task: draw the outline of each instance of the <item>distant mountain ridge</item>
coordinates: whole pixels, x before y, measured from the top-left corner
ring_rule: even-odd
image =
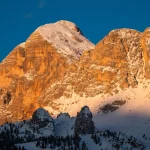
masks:
[[[96,130],[92,121],[92,114],[87,106],[84,106],[75,118],[71,118],[66,114],[60,114],[57,118],[53,120],[51,116],[49,115],[47,111],[41,108],[37,109],[33,114],[32,118],[29,120],[25,120],[21,122],[7,123],[0,127],[0,137],[2,138],[0,141],[0,149],[8,149],[17,150],[24,149],[28,150],[33,149],[31,150],[51,149],[55,150],[60,149],[85,150],[90,149],[88,150],[95,149],[95,150],[102,149],[119,149],[117,148],[126,149],[130,149],[135,148],[133,149],[140,150],[145,148],[142,142],[135,138],[136,137],[129,136],[123,133],[110,132],[109,130],[104,131],[100,131]],[[64,125],[68,127],[64,129]],[[59,130],[62,128],[63,126],[63,130]],[[67,132],[69,130],[72,132]]]

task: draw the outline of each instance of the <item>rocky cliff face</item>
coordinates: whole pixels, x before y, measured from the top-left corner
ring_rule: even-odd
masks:
[[[87,104],[85,100],[86,98],[92,99],[98,95],[101,95],[100,98],[101,99],[107,95],[114,95],[118,93],[122,90],[128,89],[129,87],[134,88],[138,86],[142,82],[149,79],[148,72],[148,64],[149,60],[148,55],[149,55],[148,42],[149,38],[148,37],[148,28],[142,33],[135,30],[129,29],[118,29],[112,31],[97,44],[94,49],[89,50],[84,52],[80,58],[80,60],[68,67],[68,71],[64,76],[63,80],[58,80],[54,84],[50,85],[48,89],[44,94],[39,97],[39,101],[42,105],[43,101],[48,104],[45,106],[49,106],[51,111],[55,112],[68,111],[72,113],[72,106],[69,111],[68,106],[73,105],[76,107],[75,103],[79,104],[82,98],[84,102],[82,106]],[[64,105],[63,100],[67,102],[66,106]],[[62,94],[58,96],[58,92],[59,94],[61,89]],[[49,104],[49,99],[53,100]],[[56,99],[60,102],[55,101]],[[73,101],[70,100],[76,99]],[[67,99],[70,101],[69,103]]]
[[[150,49],[149,45],[150,41],[150,29],[148,28],[142,33],[135,30],[127,29],[120,29],[111,31],[106,37],[99,42],[96,46],[86,39],[81,31],[75,24],[68,21],[59,21],[53,24],[49,24],[42,26],[35,30],[26,41],[26,42],[19,45],[4,59],[0,65],[0,118],[1,123],[8,121],[15,121],[30,118],[32,113],[39,107],[49,107],[48,109],[51,114],[58,114],[67,111],[63,105],[65,104],[69,106],[73,104],[78,104],[77,100],[68,102],[68,98],[73,98],[73,95],[77,95],[82,98],[85,97],[93,97],[99,94],[104,95],[108,94],[113,95],[118,93],[119,89],[124,90],[130,87],[134,88],[135,87],[146,79],[150,79],[149,71]],[[58,101],[63,101],[63,104]]]
[[[20,120],[30,117],[34,110],[40,106],[37,100],[40,95],[45,92],[48,87],[57,81],[62,80],[64,76],[69,65],[75,61],[79,59],[80,55],[82,55],[83,51],[94,47],[94,45],[83,36],[79,28],[74,24],[70,22],[66,21],[60,21],[53,24],[48,24],[40,27],[34,32],[30,36],[25,43],[23,43],[18,46],[4,59],[0,65],[0,110],[1,122]],[[60,89],[60,92],[54,97],[59,97],[62,93]],[[10,95],[8,100],[5,98],[9,97],[6,95]]]

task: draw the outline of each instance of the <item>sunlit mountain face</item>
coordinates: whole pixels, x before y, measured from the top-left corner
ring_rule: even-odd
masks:
[[[47,24],[39,27],[29,36],[25,42],[20,44],[13,49],[10,53],[0,64],[0,145],[0,149],[19,149],[35,150],[48,149],[87,150],[97,150],[101,149],[114,150],[123,150],[130,149],[137,150],[150,149],[150,108],[149,110],[150,102],[150,54],[150,29],[148,28],[143,32],[125,28],[113,30],[95,45],[86,38],[79,27],[75,24],[69,21],[62,20],[55,23]]]

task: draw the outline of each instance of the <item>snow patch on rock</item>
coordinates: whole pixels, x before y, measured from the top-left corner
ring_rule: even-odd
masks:
[[[25,76],[27,80],[31,81],[35,78],[34,77],[32,73],[27,73],[23,75]]]

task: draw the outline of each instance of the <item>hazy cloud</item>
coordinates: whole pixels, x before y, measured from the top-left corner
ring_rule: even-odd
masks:
[[[25,20],[26,19],[30,19],[34,17],[33,16],[32,13],[28,13],[24,15]]]
[[[39,0],[38,3],[38,8],[41,9],[45,7],[46,3],[46,1],[44,0]]]

